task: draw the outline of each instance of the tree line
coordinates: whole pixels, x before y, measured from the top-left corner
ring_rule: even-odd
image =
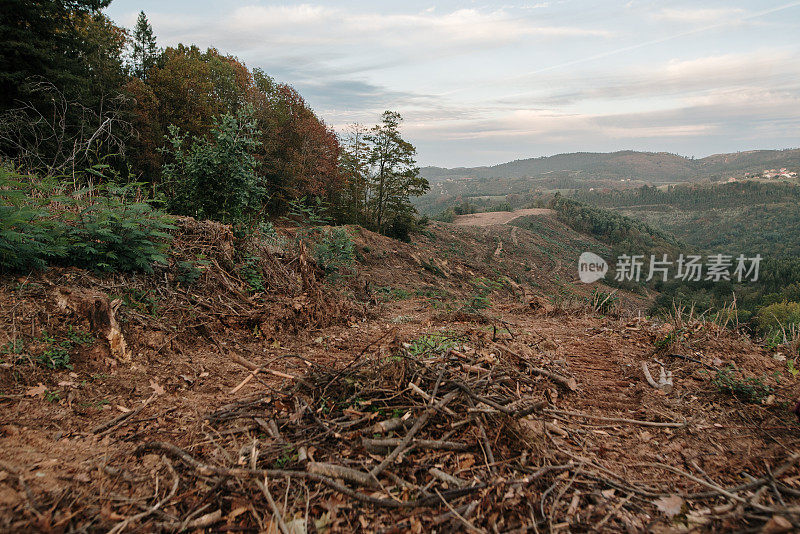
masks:
[[[115,24],[102,11],[111,0],[8,0],[0,14],[0,164],[20,175],[54,178],[77,187],[110,180],[144,184],[152,197],[170,212],[238,224],[275,218],[288,212],[293,201],[319,205],[331,221],[357,224],[406,239],[418,221],[409,199],[428,190],[428,182],[418,174],[415,148],[401,136],[402,117],[388,110],[374,127],[355,126],[342,138],[318,116],[294,88],[213,48],[202,50],[191,43],[159,48],[154,30],[142,11],[132,32]]]
[[[644,205],[662,205],[685,209],[698,209],[739,207],[752,204],[781,203],[800,200],[800,187],[786,182],[767,183],[752,181],[719,184],[671,185],[665,188],[645,185],[635,189],[625,189],[602,191],[577,190],[573,192],[572,197],[580,201],[603,207],[622,207]]]

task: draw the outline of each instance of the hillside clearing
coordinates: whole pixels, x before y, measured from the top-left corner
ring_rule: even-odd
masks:
[[[489,226],[506,224],[520,217],[534,215],[545,215],[550,216],[554,215],[553,210],[542,208],[529,208],[511,211],[489,212],[484,212],[457,216],[452,223],[458,226]]]
[[[314,270],[289,252],[265,253],[267,287],[282,285],[294,297],[249,292],[246,283],[225,267],[225,226],[197,224],[181,220],[180,254],[219,247],[196,286],[172,287],[166,272],[143,280],[134,275],[100,277],[78,269],[52,269],[30,277],[2,280],[0,306],[6,350],[0,373],[4,394],[0,399],[0,514],[3,530],[214,530],[275,531],[283,526],[310,532],[366,530],[384,532],[479,529],[503,531],[562,524],[572,530],[633,530],[760,525],[764,514],[780,515],[797,501],[797,423],[786,405],[798,389],[782,363],[740,335],[709,322],[664,324],[629,315],[598,316],[587,303],[585,289],[554,283],[565,273],[536,262],[521,283],[493,274],[495,268],[512,272],[537,245],[538,234],[505,226],[479,229],[438,224],[411,246],[354,227],[350,228],[360,254],[359,276],[348,283],[349,299],[335,298],[336,290],[314,281]],[[75,346],[70,369],[50,370],[25,363],[55,337],[92,328],[79,306],[59,306],[64,299],[109,295],[129,289],[116,311],[131,353],[130,362],[118,361],[97,341]],[[736,369],[723,384],[767,388],[759,403],[747,404],[721,390],[715,369]],[[660,392],[647,384],[641,363],[672,372],[674,389]],[[580,238],[549,217],[542,217],[567,256]],[[17,361],[5,338],[25,341]],[[622,295],[630,307],[637,297]]]

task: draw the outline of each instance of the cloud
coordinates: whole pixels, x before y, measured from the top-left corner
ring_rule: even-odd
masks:
[[[418,143],[422,155],[426,146],[454,146],[456,154],[449,154],[453,165],[482,164],[555,153],[588,150],[604,151],[624,149],[665,150],[691,155],[698,155],[757,147],[795,146],[800,129],[800,96],[791,92],[750,91],[745,93],[729,90],[723,91],[664,110],[623,113],[571,113],[549,110],[515,110],[494,118],[463,121],[418,128],[409,120],[408,132]]]
[[[322,45],[359,46],[368,50],[392,48],[412,49],[432,51],[457,45],[468,46],[472,52],[475,46],[493,47],[529,38],[607,38],[613,34],[608,30],[567,25],[541,25],[528,18],[513,15],[505,9],[488,10],[471,8],[442,12],[427,10],[415,13],[398,13],[364,10],[354,10],[310,4],[284,5],[248,5],[238,7],[221,20],[199,22],[191,17],[181,20],[175,17],[160,17],[156,14],[152,20],[158,23],[159,31],[168,41],[174,41],[174,35],[188,36],[194,34],[202,40],[213,38],[216,42],[249,48],[261,48],[293,46],[314,47]]]
[[[727,19],[732,19],[741,17],[746,15],[747,11],[739,8],[687,8],[664,8],[654,15],[656,19],[665,21],[695,24],[713,24],[721,22]]]
[[[747,53],[715,55],[685,59],[674,59],[654,65],[627,68],[623,71],[615,72],[609,70],[580,72],[565,75],[552,74],[544,78],[547,82],[545,91],[519,93],[499,99],[498,103],[504,106],[556,106],[577,105],[584,101],[597,100],[617,101],[635,98],[678,98],[722,88],[737,88],[741,90],[754,87],[793,88],[800,93],[800,65],[794,60],[796,53],[793,49],[773,48],[764,48]]]

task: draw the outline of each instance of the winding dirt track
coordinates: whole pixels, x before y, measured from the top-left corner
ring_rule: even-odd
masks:
[[[551,215],[554,213],[552,209],[538,208],[516,210],[511,212],[488,212],[457,216],[454,221],[454,224],[460,226],[489,226],[506,224],[515,219],[523,216],[536,215]]]

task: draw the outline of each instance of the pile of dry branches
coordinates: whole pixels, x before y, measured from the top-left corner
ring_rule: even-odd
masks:
[[[251,436],[244,442],[229,443],[240,450],[228,454],[234,465],[219,465],[165,443],[148,443],[139,450],[164,452],[194,469],[198,476],[248,478],[270,502],[270,488],[288,491],[286,479],[302,480],[315,484],[315,493],[327,488],[365,504],[392,509],[431,507],[444,509],[440,516],[427,518],[434,524],[454,520],[467,527],[470,518],[502,513],[509,522],[514,515],[528,516],[528,510],[502,510],[502,493],[526,486],[553,467],[525,474],[517,468],[526,463],[528,446],[522,446],[525,430],[518,422],[547,405],[536,392],[540,376],[532,373],[527,365],[500,360],[494,353],[449,349],[443,353],[411,356],[401,349],[386,359],[358,358],[339,371],[315,367],[286,390],[225,406],[208,416],[208,421],[220,435],[236,436],[247,431]],[[277,523],[284,521],[283,513],[274,513]]]
[[[173,513],[183,519],[158,523],[165,529],[205,526],[226,519],[244,528],[267,528],[270,522],[284,533],[363,528],[386,532],[446,530],[489,531],[521,531],[543,529],[648,528],[656,521],[676,520],[706,527],[726,521],[784,521],[791,526],[800,509],[787,503],[798,497],[777,478],[793,471],[800,455],[791,456],[784,465],[738,486],[726,487],[665,464],[651,466],[701,487],[703,491],[678,492],[668,483],[630,481],[589,457],[572,452],[566,440],[572,427],[552,424],[554,413],[586,418],[590,415],[556,410],[544,394],[555,386],[574,391],[575,380],[533,365],[505,345],[487,341],[481,350],[462,345],[436,352],[411,354],[400,346],[389,356],[359,356],[338,370],[324,368],[289,354],[311,369],[304,377],[290,376],[290,386],[224,406],[206,417],[213,432],[207,441],[183,449],[164,441],[141,444],[136,453],[160,453],[176,481],[187,476],[186,486],[210,488],[199,502],[182,501]],[[619,425],[682,428],[686,422],[657,422],[598,417]],[[225,509],[224,500],[252,502],[249,513]],[[777,497],[766,503],[764,493],[773,491]],[[174,467],[168,458],[183,464],[184,469]],[[154,509],[150,521],[160,514]]]

